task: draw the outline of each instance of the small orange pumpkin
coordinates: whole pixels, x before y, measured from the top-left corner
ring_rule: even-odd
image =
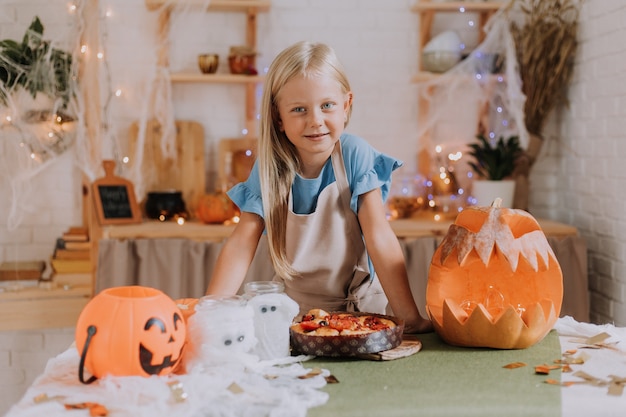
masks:
[[[136,286],[106,288],[93,298],[84,308],[78,318],[75,333],[76,346],[81,358],[79,369],[79,378],[81,382],[88,383],[107,374],[119,376],[138,376],[165,375],[172,372],[181,358],[186,337],[186,324],[179,309],[172,299],[162,292],[153,288]],[[83,381],[83,367],[94,375],[87,381]]]
[[[201,197],[198,202],[196,216],[197,214],[198,219],[204,223],[212,224],[223,223],[233,219],[240,215],[240,212],[237,206],[231,200],[225,192],[217,192],[212,194],[208,194]]]
[[[469,207],[459,214],[432,258],[426,294],[427,310],[436,331],[446,342],[458,346],[499,348],[503,349],[526,348],[543,339],[554,325],[560,313],[563,293],[563,284],[561,268],[537,221],[527,211],[500,207],[501,200],[497,199],[491,207]]]

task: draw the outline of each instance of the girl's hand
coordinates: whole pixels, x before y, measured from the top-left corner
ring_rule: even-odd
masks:
[[[420,316],[418,320],[410,323],[408,322],[405,323],[404,332],[405,334],[418,333],[426,333],[433,332],[434,330],[433,326],[430,320],[425,319]]]

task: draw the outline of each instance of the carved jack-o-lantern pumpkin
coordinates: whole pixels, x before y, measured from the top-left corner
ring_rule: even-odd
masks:
[[[560,313],[563,293],[563,285],[561,268],[545,236],[536,220],[526,211],[499,207],[501,199],[497,199],[491,207],[470,207],[461,212],[433,256],[430,267],[426,296],[427,310],[437,333],[448,343],[461,346],[501,348],[505,349],[526,348],[543,339],[554,325]]]
[[[162,292],[153,288],[137,286],[107,288],[97,295],[85,306],[78,319],[75,334],[76,345],[81,357],[79,377],[83,383],[83,366],[94,375],[87,383],[105,375],[127,376],[134,375],[138,376],[165,375],[171,373],[181,358],[186,336],[186,324],[179,309],[173,300]]]

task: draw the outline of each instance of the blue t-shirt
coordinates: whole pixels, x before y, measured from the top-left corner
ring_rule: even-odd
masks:
[[[340,138],[346,173],[351,193],[351,209],[358,214],[358,196],[377,188],[381,189],[383,201],[386,201],[390,186],[392,172],[402,166],[402,162],[378,151],[362,138],[344,132]],[[318,196],[325,187],[336,181],[330,157],[318,177],[313,179],[306,179],[297,174],[292,185],[293,211],[297,214],[309,214],[315,211]],[[243,211],[257,214],[263,218],[263,211],[258,166],[258,160],[254,165],[247,180],[234,186],[228,193],[233,202]]]

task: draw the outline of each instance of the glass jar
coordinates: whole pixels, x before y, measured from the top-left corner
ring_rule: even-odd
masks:
[[[257,343],[254,352],[262,360],[279,359],[290,356],[290,327],[299,310],[299,305],[284,292],[285,288],[283,283],[279,281],[255,281],[244,284],[244,295],[254,312],[254,324]]]
[[[188,372],[196,366],[210,366],[225,362],[239,362],[246,361],[247,356],[252,356],[253,349],[256,342],[254,326],[253,311],[242,296],[222,296],[216,295],[200,297],[195,308],[195,313],[188,319],[187,349],[185,356],[185,367]]]
[[[426,207],[427,201],[426,181],[424,177],[418,174],[412,173],[404,174],[400,173],[393,177],[387,201],[388,219],[393,220],[411,217],[419,211]]]
[[[245,284],[244,287],[244,297],[248,299],[255,296],[263,294],[278,293],[284,293],[285,288],[283,283],[278,281],[253,281]]]

